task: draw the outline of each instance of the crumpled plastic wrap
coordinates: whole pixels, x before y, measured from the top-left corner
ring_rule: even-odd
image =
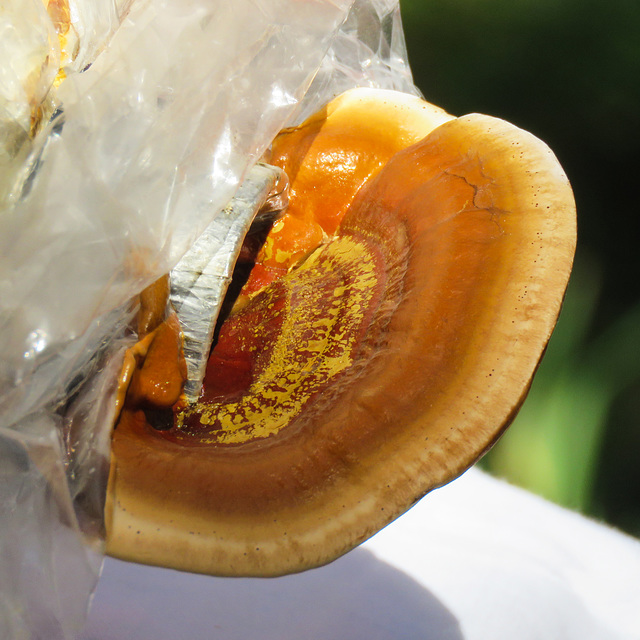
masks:
[[[73,638],[83,624],[103,558],[103,514],[115,389],[124,351],[134,338],[129,330],[138,291],[172,268],[229,199],[280,128],[306,117],[333,96],[355,85],[378,86],[415,92],[406,58],[397,0],[236,0],[232,3],[187,0],[9,0],[0,6],[0,638]],[[60,15],[71,20],[70,28],[60,26]]]

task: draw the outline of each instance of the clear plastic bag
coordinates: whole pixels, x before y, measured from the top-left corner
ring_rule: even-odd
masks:
[[[40,0],[10,0],[0,11],[2,67],[0,74],[0,529],[0,636],[4,638],[73,638],[83,624],[91,593],[99,577],[104,541],[102,514],[106,484],[115,388],[124,350],[134,338],[126,331],[136,310],[133,301],[140,290],[172,267],[229,199],[280,128],[305,117],[335,95],[355,85],[378,86],[415,92],[407,63],[397,0],[239,0],[229,3],[204,0],[54,1],[55,6],[68,7],[73,29],[64,39],[56,38],[56,25]]]

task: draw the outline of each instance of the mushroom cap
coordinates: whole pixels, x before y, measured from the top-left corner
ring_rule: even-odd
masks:
[[[568,181],[552,152],[537,138],[501,120],[476,114],[445,121],[416,143],[399,152],[364,183],[350,203],[335,237],[283,280],[267,288],[231,319],[230,332],[243,327],[264,359],[256,367],[257,377],[243,396],[222,400],[213,415],[200,406],[178,427],[162,433],[148,426],[142,411],[125,412],[114,434],[107,511],[107,552],[124,559],[216,575],[280,575],[324,564],[353,548],[407,510],[426,493],[461,474],[490,447],[509,424],[522,403],[556,321],[572,265],[576,237],[574,201]],[[379,91],[378,104],[394,96]]]

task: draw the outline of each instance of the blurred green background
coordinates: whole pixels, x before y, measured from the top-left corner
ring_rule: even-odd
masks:
[[[560,320],[528,398],[515,423],[484,460],[485,469],[557,502],[581,511],[640,536],[640,216],[637,193],[640,146],[640,1],[628,0],[400,0],[409,57],[415,81],[427,99],[457,115],[476,112],[502,117],[537,135],[552,147],[567,172],[575,193],[578,211],[579,241],[575,267]]]

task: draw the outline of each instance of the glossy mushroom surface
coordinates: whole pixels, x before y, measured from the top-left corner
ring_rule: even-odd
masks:
[[[454,478],[480,457],[510,423],[522,403],[559,313],[575,249],[575,213],[571,189],[555,157],[541,141],[509,124],[483,115],[446,119],[417,143],[393,154],[354,191],[335,234],[283,277],[252,296],[223,326],[200,404],[176,410],[172,427],[162,431],[152,428],[143,409],[126,409],[114,435],[107,515],[108,552],[125,559],[220,575],[278,575],[324,564],[355,546],[396,518],[430,490]],[[378,101],[392,100],[394,94],[379,91]],[[304,211],[305,188],[295,195]],[[309,188],[309,197],[318,198],[318,186]],[[327,184],[331,204],[335,195]]]

